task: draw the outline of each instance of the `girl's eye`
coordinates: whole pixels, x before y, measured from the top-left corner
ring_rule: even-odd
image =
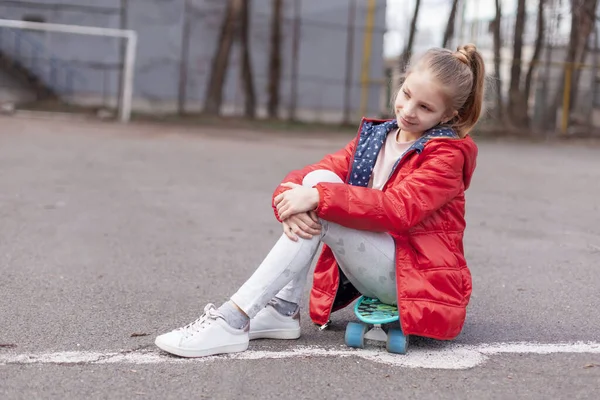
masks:
[[[404,95],[406,98],[410,98],[409,94],[405,91],[403,90]]]
[[[428,106],[423,105],[421,106],[424,110],[429,111],[431,110],[427,107]]]

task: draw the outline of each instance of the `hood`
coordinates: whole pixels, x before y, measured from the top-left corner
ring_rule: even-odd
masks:
[[[472,138],[468,135],[464,138],[460,139],[455,131],[449,127],[441,126],[436,126],[423,134],[423,135],[413,146],[419,153],[423,150],[427,142],[437,138],[448,138],[452,140],[443,141],[457,148],[463,153],[464,157],[463,179],[466,191],[470,185],[473,173],[476,167],[476,161],[478,153],[478,148]],[[359,136],[365,126],[369,128],[373,126],[381,125],[385,126],[384,131],[389,133],[389,130],[399,128],[395,119],[371,119],[364,118],[361,122],[361,129],[359,129]]]
[[[476,167],[476,161],[478,153],[478,148],[476,144],[470,136],[471,135],[467,135],[464,139],[458,139],[449,141],[452,145],[461,150],[463,154],[464,158],[463,179],[465,187],[465,190],[469,188],[472,178],[474,172]]]
[[[444,143],[449,144],[458,149],[462,152],[464,157],[463,178],[466,191],[470,185],[472,176],[476,167],[476,159],[478,154],[478,150],[477,146],[471,137],[468,135],[461,139],[454,130],[448,127],[438,126],[431,129],[424,134],[422,138],[424,142],[432,139],[441,138],[452,138]]]

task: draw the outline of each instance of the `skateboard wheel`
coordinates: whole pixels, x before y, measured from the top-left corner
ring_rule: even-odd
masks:
[[[367,326],[361,323],[354,322],[350,322],[347,326],[345,334],[345,342],[347,346],[355,348],[364,348],[364,338],[366,331]]]
[[[406,354],[408,345],[408,337],[404,335],[401,329],[395,328],[390,328],[388,332],[388,336],[386,346],[387,351],[391,353],[402,354]]]

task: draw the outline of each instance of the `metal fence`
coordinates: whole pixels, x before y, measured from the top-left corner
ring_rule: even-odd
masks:
[[[375,115],[380,112],[385,84],[383,62],[383,36],[385,32],[385,0],[338,0],[331,15],[312,13],[305,6],[311,1],[286,0],[282,26],[282,65],[280,81],[280,115],[286,118],[296,106],[300,119],[326,122],[360,118],[362,114]],[[0,16],[19,20],[26,16],[45,21],[137,30],[140,38],[136,67],[134,108],[138,110],[164,113],[195,112],[202,110],[213,57],[226,1],[218,0],[180,0],[172,3],[159,0],[130,0],[113,3],[112,7],[71,4],[53,4],[31,0],[19,1],[1,0]],[[66,64],[76,78],[69,83],[69,101],[75,106],[92,104],[96,107],[115,108],[119,94],[123,58],[122,43],[114,40],[109,43],[93,43],[88,38],[69,43],[70,49],[61,48],[61,41],[47,35],[46,40],[39,41],[44,47],[44,57],[38,57],[37,66],[54,60]],[[259,117],[264,114],[267,101],[270,1],[253,1],[251,48]],[[231,53],[225,88],[223,110],[226,114],[241,115],[244,103],[240,72],[241,59],[237,41]],[[305,8],[298,13],[300,2]]]

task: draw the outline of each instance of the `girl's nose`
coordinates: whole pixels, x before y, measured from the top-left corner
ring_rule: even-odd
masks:
[[[414,117],[415,115],[414,111],[415,109],[413,105],[411,104],[407,104],[404,108],[404,112],[406,116],[410,117]]]

